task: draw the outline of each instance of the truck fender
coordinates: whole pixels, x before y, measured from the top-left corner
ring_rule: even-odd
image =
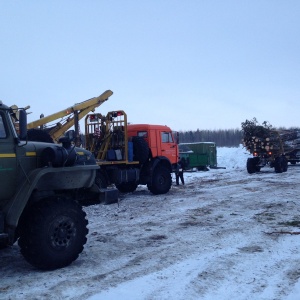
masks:
[[[172,172],[172,165],[170,161],[167,157],[163,156],[159,156],[155,157],[152,161],[152,172],[153,172],[155,168],[156,168],[158,164],[162,164],[169,169],[170,172]]]
[[[31,171],[27,177],[16,192],[15,195],[9,205],[5,210],[7,211],[6,220],[7,225],[12,228],[16,228],[20,217],[34,189],[45,190],[54,190],[73,189],[85,187],[86,188],[90,188],[94,183],[96,172],[100,167],[96,165],[82,165],[78,166],[57,168],[48,167],[50,168],[41,168]]]

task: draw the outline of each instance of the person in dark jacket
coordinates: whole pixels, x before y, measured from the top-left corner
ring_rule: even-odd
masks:
[[[182,158],[178,161],[175,173],[176,177],[176,185],[179,185],[179,177],[183,186],[184,185],[184,181],[183,172],[186,166],[185,158],[184,157]]]

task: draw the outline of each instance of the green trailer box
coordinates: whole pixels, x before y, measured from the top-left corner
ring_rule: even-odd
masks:
[[[199,142],[195,143],[179,143],[179,153],[180,157],[184,157],[187,162],[187,169],[191,169],[195,168],[199,170],[206,170],[208,167],[213,168],[217,168],[217,153],[216,144],[213,142]]]

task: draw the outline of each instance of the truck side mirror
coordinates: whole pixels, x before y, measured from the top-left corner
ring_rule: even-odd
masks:
[[[173,135],[175,139],[176,144],[179,144],[179,132],[177,131],[173,131]]]
[[[25,110],[23,109],[22,108],[19,112],[19,136],[21,140],[26,140],[27,136],[27,114]]]

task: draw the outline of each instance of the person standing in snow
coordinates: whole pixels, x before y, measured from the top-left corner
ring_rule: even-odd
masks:
[[[175,173],[176,177],[176,185],[179,185],[179,177],[183,186],[184,184],[184,180],[183,173],[184,169],[186,166],[186,162],[184,157],[182,157],[178,162],[177,164]]]

